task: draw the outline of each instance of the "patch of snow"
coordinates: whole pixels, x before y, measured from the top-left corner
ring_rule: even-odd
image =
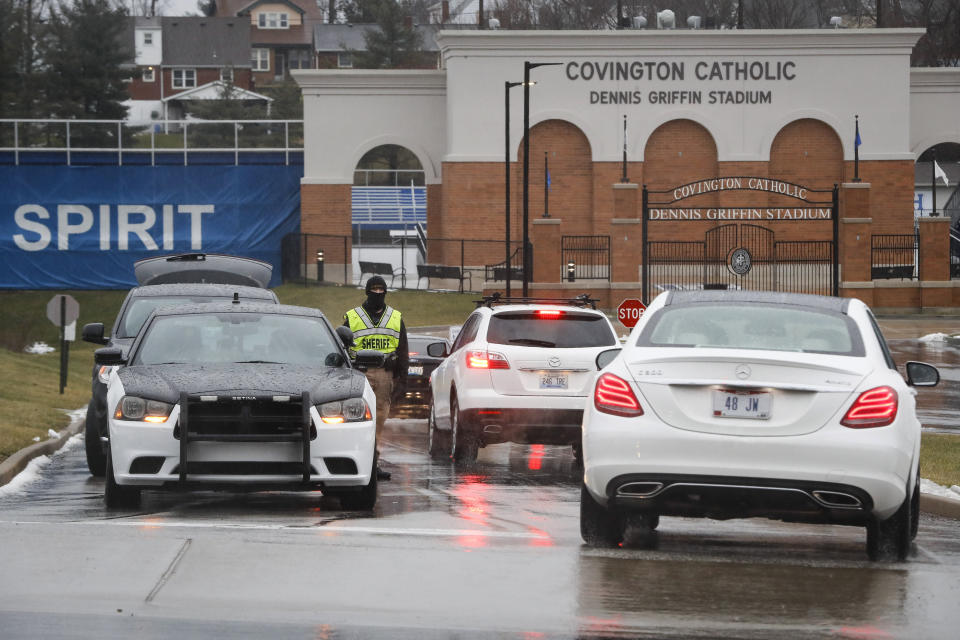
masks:
[[[35,442],[39,442],[40,441],[40,437],[38,436],[37,436],[33,438],[34,443]]]
[[[23,492],[28,486],[39,478],[43,469],[48,466],[52,459],[64,455],[83,441],[84,435],[80,433],[75,435],[68,440],[65,445],[51,456],[42,455],[30,461],[25,468],[5,485],[0,486],[0,497]]]
[[[921,478],[921,492],[923,493],[960,501],[960,488],[956,485],[949,488],[943,486],[926,479]]]
[[[52,429],[48,429],[47,437],[53,439],[61,437],[60,436],[60,434],[56,431]]]
[[[32,459],[27,466],[8,483],[0,488],[0,497],[22,492],[25,488],[36,480],[40,476],[40,472],[50,463],[51,458],[45,455]]]
[[[43,342],[35,342],[23,350],[27,353],[36,354],[44,354],[49,353],[55,351],[55,348],[52,347]]]

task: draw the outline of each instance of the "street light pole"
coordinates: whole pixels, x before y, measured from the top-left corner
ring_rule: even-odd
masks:
[[[523,170],[523,266],[522,293],[523,297],[528,297],[530,272],[529,231],[528,225],[529,215],[529,102],[530,70],[542,66],[553,66],[558,65],[562,63],[532,63],[524,60],[524,147]]]
[[[505,290],[507,298],[511,296],[511,245],[510,228],[511,224],[510,197],[511,186],[510,161],[510,89],[524,83],[505,81],[505,200],[505,273],[506,285]]]

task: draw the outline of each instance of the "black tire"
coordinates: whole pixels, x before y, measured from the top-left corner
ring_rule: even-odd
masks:
[[[106,506],[111,509],[118,508],[134,508],[139,507],[141,499],[141,492],[140,488],[119,485],[116,483],[113,468],[112,457],[108,452],[105,456],[106,460],[105,480],[104,489],[104,497]]]
[[[919,469],[915,485],[911,502],[910,517],[910,540],[914,540],[918,534],[920,514],[920,480]]]
[[[377,490],[378,486],[377,473],[377,465],[375,461],[371,471],[370,482],[359,491],[340,494],[339,497],[342,508],[346,510],[369,511],[373,509],[377,500]]]
[[[574,463],[576,467],[581,468],[583,467],[583,454],[582,443],[578,441],[572,444],[572,448],[574,459]]]
[[[85,446],[86,458],[89,471],[94,477],[104,477],[106,470],[106,458],[101,441],[101,425],[95,408],[95,404],[92,398],[87,408],[85,423]]]
[[[451,456],[455,462],[474,463],[478,456],[479,444],[475,436],[471,434],[463,433],[462,422],[457,399],[455,395],[451,400],[450,414],[451,426]]]
[[[907,558],[912,541],[911,534],[911,517],[913,492],[910,492],[896,512],[889,518],[883,521],[872,519],[867,525],[866,547],[869,559],[873,561],[903,561]]]
[[[580,523],[581,536],[585,543],[591,546],[608,548],[618,546],[623,538],[623,529],[621,520],[616,512],[597,503],[590,493],[585,484],[581,484]]]
[[[428,427],[428,451],[431,458],[436,459],[449,459],[452,445],[449,431],[444,431],[437,428],[434,412],[435,410],[432,399],[429,406]]]

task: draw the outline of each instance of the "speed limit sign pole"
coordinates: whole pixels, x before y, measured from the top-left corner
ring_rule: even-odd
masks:
[[[630,329],[632,329],[637,323],[645,310],[645,305],[638,299],[624,299],[617,308],[617,317],[621,324]]]
[[[68,361],[68,342],[75,339],[75,323],[79,315],[79,304],[72,296],[65,294],[57,294],[48,302],[46,312],[47,318],[60,329],[60,394],[62,394],[67,383]]]

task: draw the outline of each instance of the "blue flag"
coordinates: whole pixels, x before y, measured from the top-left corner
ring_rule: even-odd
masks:
[[[858,146],[857,147],[861,145],[861,139],[858,126],[857,125],[855,141],[855,146]]]
[[[546,176],[546,180],[547,188],[549,189],[551,185],[551,179],[549,170],[548,168]]]

